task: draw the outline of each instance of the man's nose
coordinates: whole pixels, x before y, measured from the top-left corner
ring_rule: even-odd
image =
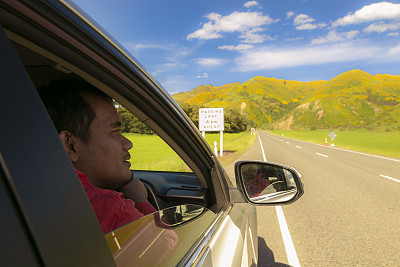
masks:
[[[122,139],[123,149],[126,151],[130,150],[133,146],[133,144],[130,140],[123,136],[122,135]]]

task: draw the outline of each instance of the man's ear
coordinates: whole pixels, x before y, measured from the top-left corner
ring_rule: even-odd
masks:
[[[76,163],[78,161],[79,157],[78,153],[76,149],[77,141],[77,137],[76,137],[69,132],[69,131],[64,130],[59,133],[59,137],[72,163]]]

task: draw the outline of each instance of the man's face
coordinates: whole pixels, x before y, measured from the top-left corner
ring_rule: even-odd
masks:
[[[90,137],[88,145],[79,140],[77,149],[79,156],[77,162],[74,163],[75,168],[85,173],[92,184],[100,188],[115,190],[128,183],[132,180],[132,175],[130,169],[129,155],[128,150],[132,148],[133,144],[120,133],[122,122],[115,108],[108,100],[96,95],[86,94],[83,97],[95,112],[96,116],[90,127]]]

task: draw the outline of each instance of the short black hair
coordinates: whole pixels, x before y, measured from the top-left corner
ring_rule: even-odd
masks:
[[[62,80],[54,81],[49,85],[43,86],[38,89],[39,94],[49,114],[58,133],[64,130],[68,131],[77,137],[81,139],[84,143],[88,143],[91,135],[90,131],[90,127],[96,115],[90,104],[86,102],[82,95],[87,93],[97,95],[103,97],[112,103],[112,99],[94,86],[80,79],[64,79]]]

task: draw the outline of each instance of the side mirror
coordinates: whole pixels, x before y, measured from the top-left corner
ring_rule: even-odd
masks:
[[[293,168],[279,164],[259,161],[240,161],[235,164],[236,181],[239,188],[243,193],[247,201],[253,204],[288,204],[293,202],[299,198],[303,193],[303,185],[300,179],[301,175]]]

